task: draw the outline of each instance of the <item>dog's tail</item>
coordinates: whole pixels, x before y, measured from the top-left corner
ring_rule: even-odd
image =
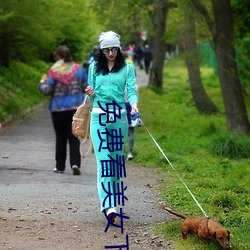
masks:
[[[170,209],[166,207],[162,206],[162,208],[172,214],[185,220],[187,217],[184,215],[180,214],[176,212],[174,212]]]

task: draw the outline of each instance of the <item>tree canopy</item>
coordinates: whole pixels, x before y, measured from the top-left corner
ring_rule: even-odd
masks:
[[[0,3],[0,11],[1,15],[0,22],[0,56],[1,64],[8,67],[10,59],[16,59],[27,62],[35,58],[36,59],[49,60],[51,53],[60,44],[67,44],[70,48],[75,59],[81,59],[85,50],[91,49],[96,38],[95,28],[95,15],[89,5],[89,1],[82,0],[76,1],[67,1],[59,0],[55,1],[41,0],[34,1],[30,0],[23,1],[11,0],[2,0]]]
[[[185,22],[185,4],[192,2],[196,7],[195,13],[189,13],[195,17],[196,41],[208,40],[212,42],[217,56],[217,66],[229,74],[222,78],[222,71],[218,71],[222,83],[224,80],[224,91],[228,91],[227,78],[238,78],[238,74],[231,75],[230,71],[237,72],[239,67],[240,76],[237,80],[237,89],[241,92],[242,85],[247,95],[249,91],[249,71],[248,67],[250,59],[249,52],[250,37],[249,30],[249,14],[245,11],[249,7],[249,0],[222,0],[226,5],[221,4],[222,1],[208,0],[143,0],[139,1],[127,0],[74,0],[70,1],[58,0],[24,0],[0,0],[0,65],[8,68],[11,60],[18,60],[28,64],[35,59],[49,61],[53,61],[53,52],[58,45],[64,44],[69,47],[75,60],[81,62],[87,59],[93,46],[98,44],[98,35],[103,31],[112,30],[120,34],[123,48],[131,42],[137,45],[144,42],[153,45],[154,58],[148,86],[162,89],[162,76],[167,43],[180,44],[184,46]],[[233,117],[230,99],[229,99],[227,107],[229,117]],[[140,36],[143,31],[147,31],[147,41],[143,41]],[[222,34],[226,32],[228,38],[217,44],[218,38],[223,38]],[[222,14],[227,14],[229,22],[225,23]],[[226,65],[218,64],[218,59],[223,59]],[[219,56],[225,49],[228,44],[228,50],[223,56]],[[236,64],[235,53],[241,63]],[[233,67],[226,64],[230,61],[233,63]],[[235,127],[237,127],[237,119],[234,119]],[[243,101],[243,97],[239,96],[238,100]],[[237,54],[233,51],[237,45]],[[230,90],[228,96],[234,92]]]

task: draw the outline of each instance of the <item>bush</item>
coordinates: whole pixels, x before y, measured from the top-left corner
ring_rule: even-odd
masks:
[[[5,124],[7,119],[10,115],[14,117],[19,117],[22,112],[23,111],[32,107],[39,103],[46,98],[38,89],[38,85],[41,77],[46,71],[47,73],[48,66],[46,63],[39,61],[33,62],[31,66],[17,61],[12,61],[9,68],[0,67],[0,122]]]
[[[227,136],[221,135],[223,136],[215,137],[212,141],[211,146],[211,150],[213,154],[233,159],[248,158],[249,158],[250,154],[250,148],[248,139],[244,137],[244,138],[234,135],[225,135]]]
[[[210,202],[213,205],[219,207],[223,208],[221,209],[227,208],[232,209],[236,207],[237,205],[235,200],[232,194],[233,193],[224,192],[220,192],[222,193],[215,194],[212,198]]]

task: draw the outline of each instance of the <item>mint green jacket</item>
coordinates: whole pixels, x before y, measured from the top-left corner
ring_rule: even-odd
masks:
[[[93,101],[93,107],[99,107],[97,102],[99,101],[102,107],[105,108],[107,103],[112,103],[113,100],[125,110],[125,103],[124,96],[126,92],[126,94],[130,104],[137,103],[138,101],[136,87],[136,83],[134,66],[126,61],[126,65],[117,72],[111,72],[107,75],[97,74],[95,72],[95,61],[89,66],[88,77],[88,84],[95,89],[95,97],[90,99],[94,100]]]

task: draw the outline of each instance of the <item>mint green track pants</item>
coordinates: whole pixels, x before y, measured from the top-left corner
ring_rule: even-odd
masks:
[[[101,123],[106,126],[101,126],[99,120],[99,115],[101,114],[93,111],[91,113],[91,119],[90,132],[93,143],[97,164],[97,186],[100,202],[101,207],[101,211],[114,206],[114,198],[111,194],[111,206],[109,204],[109,198],[107,198],[107,193],[103,190],[109,190],[112,195],[114,193],[113,186],[113,181],[119,184],[120,178],[118,181],[117,174],[117,168],[115,167],[115,176],[102,176],[102,171],[106,172],[107,165],[103,164],[103,167],[101,161],[110,160],[109,155],[116,160],[116,155],[123,157],[124,153],[124,149],[127,137],[128,125],[127,116],[126,111],[121,113],[121,119],[116,118],[116,123],[106,123],[107,119],[107,115],[101,115]],[[110,152],[109,148],[102,148],[107,146],[107,137],[106,132],[106,128],[109,133],[113,134],[111,130],[116,130],[119,136],[119,129],[121,129],[121,135],[123,136],[122,140],[123,144],[120,143],[121,150],[117,150],[114,144],[114,152]],[[103,203],[105,199],[105,203]]]

